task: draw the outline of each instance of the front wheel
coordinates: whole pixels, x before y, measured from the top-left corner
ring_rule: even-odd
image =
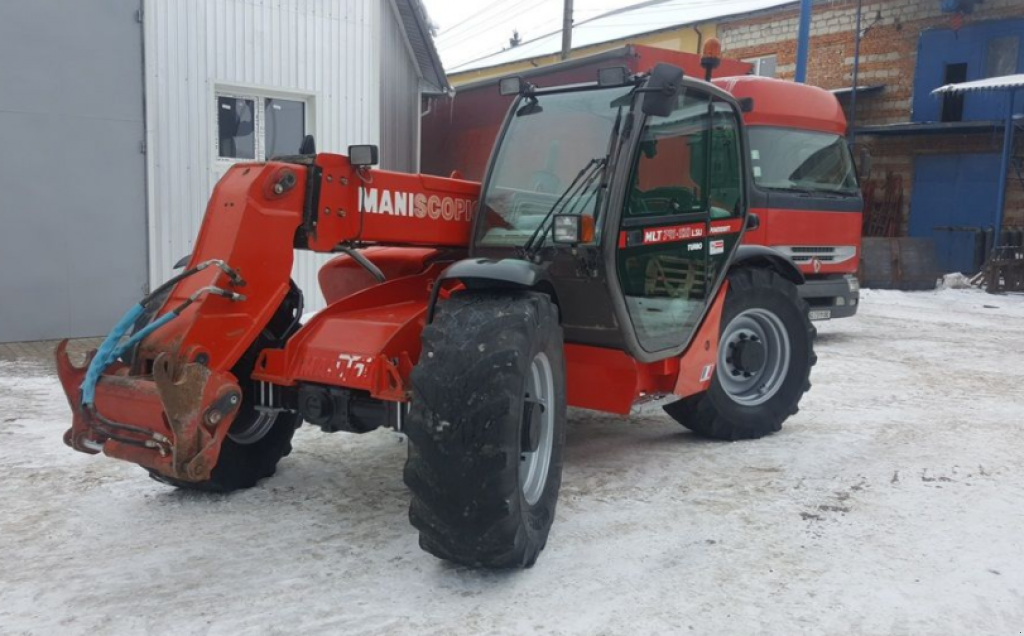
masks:
[[[435,320],[423,330],[423,351],[411,377],[412,391],[411,408],[406,424],[410,450],[403,477],[413,494],[409,521],[419,530],[421,548],[440,558],[473,567],[520,568],[532,566],[546,543],[553,519],[560,485],[566,420],[565,379],[562,334],[556,308],[547,295],[527,292],[510,293],[462,293],[440,304]]]
[[[171,478],[150,470],[150,476],[157,481],[182,489],[207,492],[226,493],[253,487],[261,480],[274,475],[280,460],[291,453],[293,435],[302,422],[297,412],[259,407],[260,385],[250,377],[260,353],[265,348],[282,346],[298,329],[303,309],[302,293],[293,282],[291,290],[269,323],[232,370],[242,389],[242,405],[223,442],[217,462],[207,480],[195,482]]]
[[[771,270],[743,268],[729,274],[729,288],[723,313],[716,370],[709,390],[665,406],[665,411],[685,427],[705,437],[726,440],[755,439],[779,431],[786,418],[797,413],[800,400],[810,386],[809,376],[816,359],[813,349],[815,329],[809,321],[806,304],[799,296],[795,286]]]

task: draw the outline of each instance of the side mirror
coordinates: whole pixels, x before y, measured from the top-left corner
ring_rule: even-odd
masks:
[[[578,214],[555,214],[553,226],[554,243],[559,244],[576,245],[593,242],[595,231],[595,222],[593,216],[585,216]]]
[[[681,68],[668,64],[658,63],[652,71],[646,85],[642,90],[646,93],[643,103],[643,113],[650,116],[666,117],[671,114],[676,105],[677,98],[680,91],[684,73]]]
[[[858,171],[859,178],[866,179],[870,176],[873,166],[873,158],[870,152],[866,147],[861,147]]]
[[[870,177],[873,165],[873,158],[870,151],[866,146],[859,144],[853,144],[850,149],[853,154],[853,158],[856,172],[858,177],[862,181]]]
[[[360,168],[375,166],[379,163],[379,148],[375,145],[354,145],[348,147],[348,157],[351,165]]]
[[[746,223],[746,230],[751,231],[759,229],[761,224],[759,216],[755,213],[751,212],[747,214]]]

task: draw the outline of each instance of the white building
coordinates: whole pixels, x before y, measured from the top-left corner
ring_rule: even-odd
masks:
[[[304,134],[314,134],[319,151],[342,152],[352,143],[380,144],[383,168],[417,171],[421,95],[448,87],[419,0],[36,0],[0,4],[0,342],[102,334],[147,289],[170,277],[174,262],[191,251],[212,187],[232,162],[295,152]],[[294,275],[312,308],[322,304],[315,273],[323,257],[301,254]]]

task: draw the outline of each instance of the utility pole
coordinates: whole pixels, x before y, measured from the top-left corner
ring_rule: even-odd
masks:
[[[563,24],[562,31],[562,43],[561,60],[568,60],[572,46],[573,5],[573,0],[564,0]]]
[[[799,22],[798,47],[796,65],[795,81],[799,83],[806,83],[808,57],[812,7],[812,0],[801,0],[801,8]]]

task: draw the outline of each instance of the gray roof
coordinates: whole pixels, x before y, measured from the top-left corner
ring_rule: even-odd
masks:
[[[964,92],[987,91],[1013,90],[1024,88],[1024,74],[1018,74],[984,79],[975,81],[946,85],[934,90],[932,94],[939,93],[959,93]]]
[[[446,74],[434,44],[425,7],[420,0],[395,0],[395,5],[401,17],[406,34],[414,54],[421,74],[428,89],[433,89],[439,91],[446,91],[449,87]]]

